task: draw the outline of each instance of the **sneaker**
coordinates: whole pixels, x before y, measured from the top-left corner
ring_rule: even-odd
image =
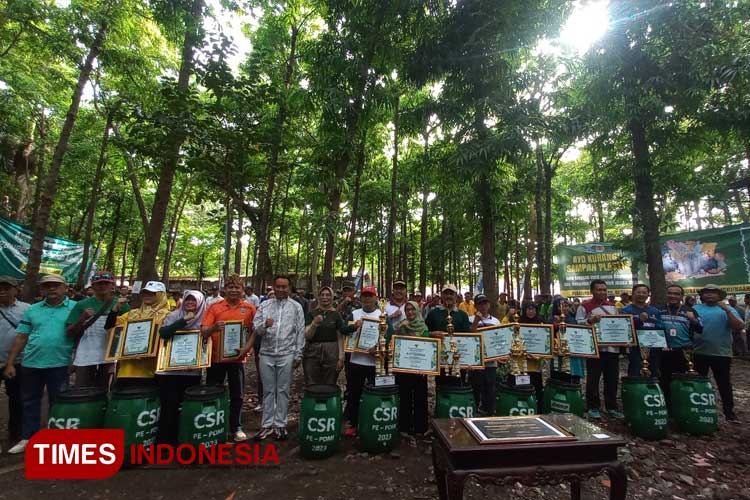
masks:
[[[9,455],[10,454],[19,454],[24,452],[29,440],[25,439],[22,439],[22,440],[8,450]]]
[[[248,439],[246,434],[242,429],[238,429],[234,434],[234,441],[237,442],[242,442],[247,440]]]
[[[354,427],[350,427],[345,430],[344,435],[346,437],[356,437],[357,435],[357,429]]]
[[[262,404],[261,406],[260,404],[253,408],[253,411],[257,413],[263,412],[262,411]]]
[[[733,412],[731,412],[727,414],[726,413],[725,417],[728,422],[737,423],[741,422],[740,421],[736,414]]]
[[[268,427],[269,428],[261,428],[259,432],[255,435],[253,439],[256,441],[261,441],[266,439],[271,436],[274,432],[272,428]]]
[[[592,409],[588,410],[588,417],[592,419],[600,419],[601,417],[601,413],[599,409]]]
[[[618,419],[622,419],[624,418],[624,414],[621,412],[617,410],[609,410],[608,413],[611,417]]]
[[[287,427],[279,427],[274,430],[274,436],[276,440],[283,441],[287,439],[288,437],[288,432],[286,428]]]

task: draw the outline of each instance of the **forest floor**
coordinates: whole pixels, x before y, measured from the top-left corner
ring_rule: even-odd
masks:
[[[404,440],[394,453],[374,456],[359,451],[356,439],[345,438],[334,456],[324,460],[311,461],[300,458],[296,432],[302,374],[298,371],[290,407],[290,440],[276,444],[280,461],[279,466],[223,467],[196,467],[188,468],[153,466],[124,470],[109,479],[97,481],[25,481],[23,469],[23,457],[7,455],[7,442],[0,457],[0,499],[77,498],[96,500],[101,499],[225,499],[232,500],[261,498],[270,500],[309,499],[425,500],[437,498],[431,459],[429,440],[412,441]],[[742,424],[729,424],[720,416],[720,431],[712,436],[699,438],[674,433],[660,442],[647,442],[632,436],[621,421],[604,418],[600,426],[627,438],[628,446],[620,450],[620,459],[628,466],[628,499],[750,499],[750,488],[747,483],[750,461],[750,360],[735,360],[732,366],[736,409]],[[568,484],[535,488],[516,486],[483,486],[469,482],[464,492],[467,499],[503,498],[516,499],[568,499],[570,492]],[[259,415],[251,410],[258,403],[254,391],[255,373],[252,361],[248,366],[248,390],[243,418],[245,431],[250,435],[259,428]],[[607,498],[609,483],[605,475],[582,484],[582,498]],[[4,436],[7,423],[7,406],[3,395],[0,404],[0,432]]]

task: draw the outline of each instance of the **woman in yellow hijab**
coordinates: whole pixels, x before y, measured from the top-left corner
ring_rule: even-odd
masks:
[[[128,321],[137,321],[147,319],[153,319],[155,325],[154,336],[158,336],[158,327],[169,313],[168,299],[164,284],[157,281],[148,281],[141,291],[142,305],[121,316],[116,315],[119,308],[119,303],[113,307],[114,318],[111,312],[104,327],[109,329],[113,326],[125,326]],[[132,385],[155,384],[154,374],[157,366],[157,357],[143,359],[121,360],[117,362],[117,372],[116,379],[119,386]]]

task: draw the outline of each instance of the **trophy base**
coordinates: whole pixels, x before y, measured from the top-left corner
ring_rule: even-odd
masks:
[[[395,376],[393,375],[385,375],[381,376],[376,376],[375,379],[375,386],[377,387],[389,385],[394,385],[395,383]]]
[[[514,380],[516,386],[523,385],[527,385],[531,384],[531,380],[530,375],[526,374],[524,375],[517,375],[513,376],[513,380]]]

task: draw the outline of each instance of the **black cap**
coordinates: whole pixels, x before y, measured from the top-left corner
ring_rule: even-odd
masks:
[[[353,282],[349,281],[344,281],[342,285],[342,290],[349,289],[355,290],[355,285]]]

